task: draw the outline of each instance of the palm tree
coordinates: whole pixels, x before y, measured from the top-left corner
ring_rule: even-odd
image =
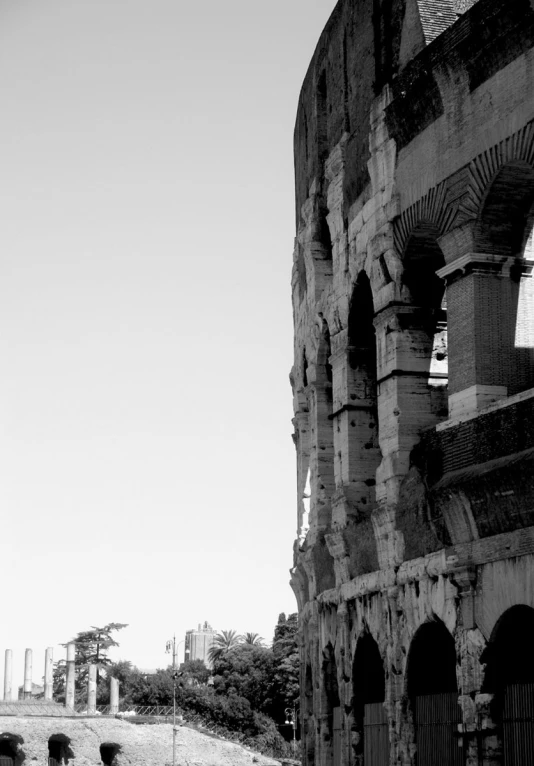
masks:
[[[222,631],[216,634],[214,641],[208,652],[208,658],[212,664],[215,662],[228,652],[240,644],[242,640],[242,636],[238,635],[235,630]]]
[[[243,643],[247,645],[257,646],[264,647],[264,639],[256,633],[245,633],[243,637]]]

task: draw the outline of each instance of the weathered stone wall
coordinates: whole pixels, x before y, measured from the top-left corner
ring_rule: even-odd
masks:
[[[466,3],[437,0],[340,0],[320,39],[301,91],[295,133],[297,224],[292,282],[295,332],[295,363],[292,371],[298,475],[298,527],[292,582],[299,606],[302,647],[302,714],[305,764],[363,764],[363,704],[382,702],[387,715],[390,764],[413,766],[417,756],[416,698],[423,695],[428,636],[441,643],[454,671],[435,680],[435,692],[457,695],[459,737],[468,766],[502,764],[500,689],[485,687],[485,666],[520,605],[534,608],[531,585],[534,560],[532,443],[534,387],[534,326],[531,236],[534,220],[534,9],[530,0],[482,0]],[[381,656],[385,680],[368,680],[361,639],[371,635]]]

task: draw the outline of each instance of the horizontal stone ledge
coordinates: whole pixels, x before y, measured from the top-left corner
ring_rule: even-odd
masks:
[[[445,548],[422,557],[403,562],[398,568],[390,568],[363,574],[336,588],[324,591],[317,596],[315,604],[337,605],[350,600],[368,595],[387,591],[393,587],[440,576],[449,576],[468,566],[480,566],[504,559],[534,555],[534,527],[527,528]],[[305,608],[310,607],[315,602],[308,602]]]
[[[376,409],[376,403],[369,400],[361,400],[361,402],[356,404],[345,404],[327,417],[331,420],[345,412],[356,411],[368,411]]]

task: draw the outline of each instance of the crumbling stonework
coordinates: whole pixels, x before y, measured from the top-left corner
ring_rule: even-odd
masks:
[[[528,0],[340,0],[323,32],[302,87],[295,129],[296,235],[292,281],[296,358],[292,373],[298,496],[298,524],[292,581],[299,608],[302,655],[301,715],[305,764],[365,766],[517,765],[529,762],[515,724],[534,708],[534,664],[526,644],[510,639],[519,632],[534,642],[534,129],[534,4]],[[534,739],[533,723],[525,736]]]

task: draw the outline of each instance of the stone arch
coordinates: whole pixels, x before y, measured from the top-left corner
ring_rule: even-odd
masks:
[[[349,308],[347,341],[348,339],[348,409],[351,422],[347,430],[349,447],[347,479],[349,484],[357,484],[354,500],[364,506],[372,504],[377,469],[380,462],[379,433],[377,391],[377,358],[373,295],[370,281],[365,271],[361,271],[355,283]]]
[[[20,766],[24,763],[26,758],[22,746],[24,743],[24,739],[19,735],[8,732],[2,732],[0,735],[0,758],[5,765],[6,766],[10,763],[14,766]]]
[[[334,766],[335,751],[339,746],[340,729],[339,724],[341,708],[337,672],[337,666],[334,649],[330,641],[322,652],[322,695],[321,716],[323,724],[324,758],[321,762],[326,766]]]
[[[303,718],[302,722],[303,728],[304,752],[303,754],[305,766],[313,766],[315,762],[315,742],[314,719],[314,696],[313,677],[311,664],[307,662],[304,669]]]
[[[333,424],[336,493],[333,512],[334,519],[343,529],[343,544],[347,552],[348,576],[352,577],[378,569],[378,556],[371,515],[376,503],[375,489],[377,469],[382,459],[378,438],[377,361],[373,295],[370,282],[366,272],[362,270],[355,281],[349,306],[346,334],[346,342],[338,343],[339,347],[334,357],[336,361]]]
[[[314,459],[310,461],[312,498],[311,503],[312,524],[314,514],[321,529],[330,525],[330,501],[334,488],[334,471],[333,467],[334,453],[332,414],[332,381],[333,377],[331,361],[331,343],[329,327],[325,319],[320,315],[320,324],[317,329],[318,333],[315,371],[315,385],[312,394],[314,401],[313,409],[315,413],[314,420],[312,424],[312,449],[314,453]]]
[[[447,416],[448,352],[447,327],[447,307],[444,280],[436,273],[446,265],[444,255],[438,243],[440,232],[438,226],[432,222],[421,220],[413,229],[407,241],[403,257],[402,288],[414,310],[410,318],[410,333],[412,353],[414,357],[414,367],[422,368],[422,372],[428,372],[429,397],[428,402],[429,411],[441,419]]]
[[[383,704],[385,700],[385,669],[378,645],[370,632],[366,631],[358,639],[354,658],[352,672],[353,694],[352,700],[353,730],[357,736],[353,737],[355,761],[356,766],[387,766],[389,762],[389,737],[387,717]]]
[[[117,766],[118,762],[117,757],[121,751],[121,747],[119,744],[111,742],[105,742],[100,745],[100,755],[101,761],[104,766]]]
[[[406,680],[408,696],[414,728],[414,737],[417,748],[417,766],[434,766],[436,750],[442,751],[447,754],[445,762],[453,766],[463,766],[463,755],[457,741],[457,727],[461,720],[461,711],[458,704],[457,665],[455,642],[451,634],[441,620],[435,618],[420,626],[413,638],[409,649]]]
[[[50,736],[48,742],[49,766],[62,766],[69,763],[70,759],[75,757],[70,745],[71,741],[69,737],[63,734],[59,733]]]
[[[476,252],[515,257],[521,255],[528,215],[534,200],[534,167],[523,159],[510,159],[498,169],[487,188],[481,203],[475,229],[474,243]]]
[[[486,663],[486,667],[482,691],[494,695],[490,707],[492,719],[498,726],[498,731],[502,733],[503,766],[511,766],[529,761],[534,748],[534,656],[532,649],[534,642],[534,608],[520,603],[505,611],[498,621],[493,631],[489,642],[481,656],[481,661]]]
[[[504,381],[509,396],[534,387],[534,304],[533,255],[531,251],[534,227],[534,167],[527,161],[520,159],[510,159],[498,169],[487,189],[481,204],[475,228],[475,251],[495,259],[501,263],[500,271],[488,264],[487,268],[492,268],[495,274],[492,301],[502,316],[502,354],[507,375]]]

